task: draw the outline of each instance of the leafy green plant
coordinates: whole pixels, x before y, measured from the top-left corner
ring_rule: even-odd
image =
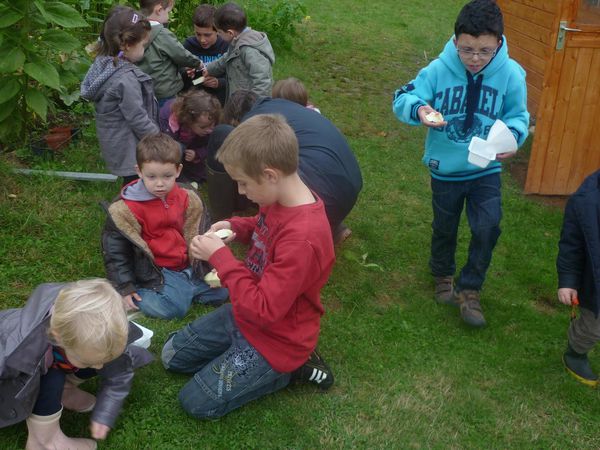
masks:
[[[81,78],[81,73],[85,71],[89,63],[84,53],[79,51],[82,44],[69,30],[88,26],[80,12],[72,5],[54,0],[17,0],[13,1],[1,0],[0,5],[0,52],[3,56],[0,63],[0,141],[5,142],[17,136],[23,137],[25,131],[37,122],[46,122],[49,112],[55,111],[57,104],[70,105],[78,98],[77,88]]]

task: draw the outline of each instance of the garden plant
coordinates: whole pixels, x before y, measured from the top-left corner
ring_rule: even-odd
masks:
[[[467,328],[452,307],[435,304],[428,266],[431,214],[428,170],[421,165],[425,129],[400,124],[390,111],[393,92],[440,52],[453,30],[454,19],[465,1],[391,0],[343,0],[329,1],[305,0],[288,14],[297,34],[276,46],[275,78],[295,76],[307,85],[312,102],[346,134],[361,166],[365,184],[358,203],[346,222],[353,235],[336,249],[337,263],[321,298],[327,311],[322,321],[320,352],[335,372],[335,385],[324,394],[311,386],[293,386],[252,403],[217,421],[199,421],[187,416],[178,405],[177,393],[189,377],[166,373],[159,361],[139,370],[122,416],[100,449],[377,448],[600,448],[597,426],[600,415],[598,392],[581,385],[566,375],[560,359],[565,347],[569,310],[557,302],[555,260],[563,210],[524,195],[518,182],[504,170],[502,233],[481,295],[489,325],[480,331]],[[4,57],[0,65],[0,129],[22,137],[5,141],[0,158],[0,309],[22,306],[35,285],[45,282],[73,280],[104,275],[99,239],[105,216],[98,202],[116,196],[118,183],[73,181],[53,176],[23,176],[12,171],[19,167],[48,170],[103,172],[90,106],[79,102],[68,111],[77,118],[83,137],[47,158],[33,156],[22,133],[29,121],[51,117],[45,112],[53,103],[65,108],[76,84],[74,75],[63,75],[70,63],[61,63],[61,51],[73,56],[73,65],[88,58],[82,50],[89,40],[98,8],[85,2],[20,1],[2,3],[0,43]],[[155,331],[150,350],[158,356],[169,333],[211,309],[195,305],[183,320],[163,321],[139,317],[139,323]],[[0,430],[0,449],[24,448],[27,432],[24,423]],[[65,412],[62,430],[73,436],[88,435],[88,416]],[[458,243],[467,243],[467,227],[462,225]],[[458,265],[466,258],[466,247],[459,244]],[[591,365],[600,368],[600,356],[591,352]],[[192,7],[181,1],[178,12],[188,14]],[[527,158],[529,142],[520,151],[520,160]],[[188,19],[177,13],[176,26]],[[271,17],[266,12],[253,17]]]

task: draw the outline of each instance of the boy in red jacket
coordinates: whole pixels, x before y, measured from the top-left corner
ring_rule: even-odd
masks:
[[[294,379],[315,382],[325,390],[333,384],[333,374],[316,351],[320,327],[320,318],[324,311],[320,299],[320,290],[327,281],[335,259],[332,238],[323,203],[298,177],[298,143],[293,131],[280,115],[257,115],[238,126],[227,138],[217,154],[217,158],[237,183],[240,192],[260,206],[257,216],[244,218],[237,217],[215,223],[206,234],[195,236],[190,247],[190,256],[205,260],[215,267],[222,284],[229,289],[231,302],[187,325],[167,341],[162,352],[162,362],[168,370],[196,374],[181,390],[179,397],[183,407],[189,414],[199,418],[220,417],[250,401],[285,387]],[[234,239],[250,246],[245,261],[239,261],[225,244]],[[223,241],[213,232],[230,229],[234,234]]]
[[[102,236],[102,247],[107,277],[122,296],[127,309],[139,309],[146,315],[163,319],[182,318],[188,311],[193,301],[204,303],[220,304],[227,299],[228,293],[223,288],[212,289],[205,283],[199,270],[192,270],[187,249],[192,238],[207,228],[203,225],[206,219],[202,201],[194,190],[181,187],[175,182],[182,170],[180,145],[166,133],[145,136],[138,144],[136,156],[137,161],[136,170],[140,178],[128,184],[122,189],[120,198],[108,207],[108,217]]]

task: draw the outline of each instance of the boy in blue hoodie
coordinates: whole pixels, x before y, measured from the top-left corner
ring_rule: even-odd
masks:
[[[486,323],[480,304],[480,293],[500,231],[501,209],[501,163],[497,160],[512,156],[512,152],[498,153],[495,160],[483,169],[468,162],[469,144],[473,137],[486,138],[493,123],[500,118],[513,134],[519,147],[528,135],[529,114],[527,110],[525,73],[519,64],[509,58],[506,39],[503,35],[503,20],[501,11],[493,0],[473,0],[462,8],[455,23],[455,34],[448,42],[439,57],[421,70],[415,79],[396,91],[393,102],[393,110],[398,119],[411,125],[423,124],[428,127],[423,163],[430,169],[431,179],[433,214],[430,268],[435,281],[435,300],[441,303],[459,306],[462,319],[471,326],[482,328]],[[465,202],[467,216],[471,231],[468,259],[454,285],[455,257],[458,227]],[[440,121],[431,121],[430,113],[441,113]]]

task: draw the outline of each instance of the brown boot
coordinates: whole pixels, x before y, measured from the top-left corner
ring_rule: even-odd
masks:
[[[65,409],[83,413],[92,411],[96,402],[96,397],[93,395],[77,387],[86,380],[84,380],[79,378],[74,375],[68,374],[66,379],[61,400],[62,404]]]
[[[61,450],[65,449],[72,450],[94,450],[98,447],[96,443],[93,439],[75,438],[70,438],[64,435],[60,427],[60,420],[62,413],[62,409],[56,413],[49,416],[40,416],[32,414],[26,420],[28,431],[28,437],[25,450]]]
[[[207,190],[210,208],[211,218],[213,222],[229,218],[236,209],[237,191],[237,185],[226,172],[219,172],[214,170],[207,166],[206,168]]]
[[[487,324],[483,314],[480,302],[480,296],[479,291],[473,290],[463,290],[456,294],[461,316],[464,322],[473,327],[483,327]]]
[[[435,277],[435,300],[437,303],[455,306],[459,306],[454,295],[453,284],[453,276],[447,276]]]

